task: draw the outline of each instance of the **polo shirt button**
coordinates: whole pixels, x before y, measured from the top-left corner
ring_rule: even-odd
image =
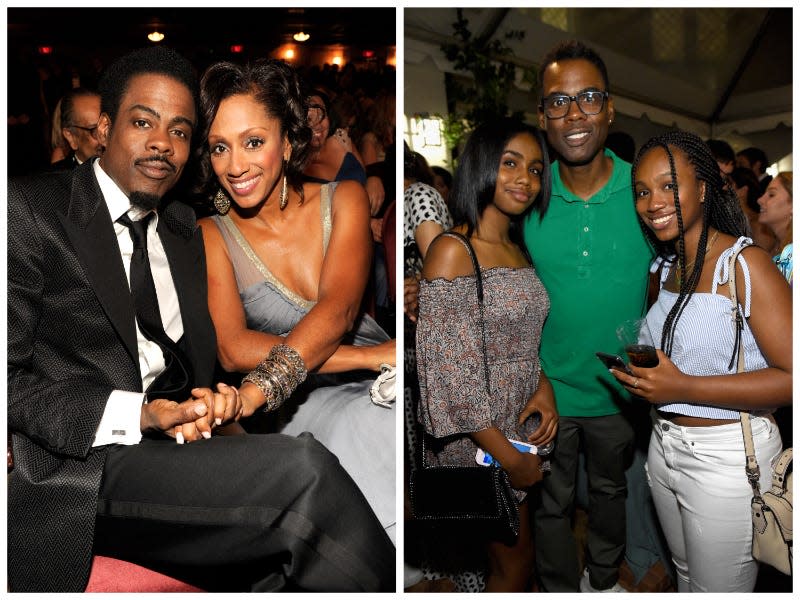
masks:
[[[587,226],[586,225],[583,229],[584,232],[588,232],[589,231],[589,227]]]
[[[588,256],[589,253],[587,253],[589,252],[584,250],[582,253],[583,256]]]
[[[667,431],[670,429],[670,425],[667,423],[662,423],[662,429],[663,431]]]

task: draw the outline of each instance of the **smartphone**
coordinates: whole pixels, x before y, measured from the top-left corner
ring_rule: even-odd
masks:
[[[490,454],[479,447],[476,452],[476,463],[483,466],[499,465]],[[537,450],[536,446],[529,443],[513,440],[508,440],[518,451],[525,453],[537,454]]]
[[[615,355],[602,352],[596,352],[596,356],[605,364],[607,368],[614,368],[632,376],[633,374],[628,367],[624,360],[619,355]]]

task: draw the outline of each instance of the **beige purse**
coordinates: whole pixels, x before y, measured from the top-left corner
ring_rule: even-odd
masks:
[[[749,414],[741,411],[741,422],[746,454],[746,474],[753,491],[751,506],[753,528],[752,555],[758,561],[772,566],[786,575],[792,575],[792,473],[787,474],[792,462],[792,448],[784,450],[773,468],[771,489],[762,494],[759,487],[760,469],[756,459]],[[744,356],[741,350],[741,334],[743,326],[743,318],[737,300],[735,277],[735,264],[740,250],[731,257],[729,267],[729,291],[733,309],[733,317],[736,324],[736,351],[738,355],[737,372],[744,371]]]

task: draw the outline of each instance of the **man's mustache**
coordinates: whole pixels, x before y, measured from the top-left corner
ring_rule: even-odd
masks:
[[[161,156],[157,155],[146,158],[138,159],[135,161],[135,165],[150,163],[161,163],[167,166],[171,171],[176,171],[175,165],[169,160],[167,156]]]

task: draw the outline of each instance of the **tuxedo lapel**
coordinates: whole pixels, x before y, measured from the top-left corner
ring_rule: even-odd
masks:
[[[93,290],[111,324],[118,333],[138,370],[138,352],[134,311],[128,283],[110,215],[90,165],[85,168],[82,164],[74,173],[71,199],[67,215],[58,215]]]

